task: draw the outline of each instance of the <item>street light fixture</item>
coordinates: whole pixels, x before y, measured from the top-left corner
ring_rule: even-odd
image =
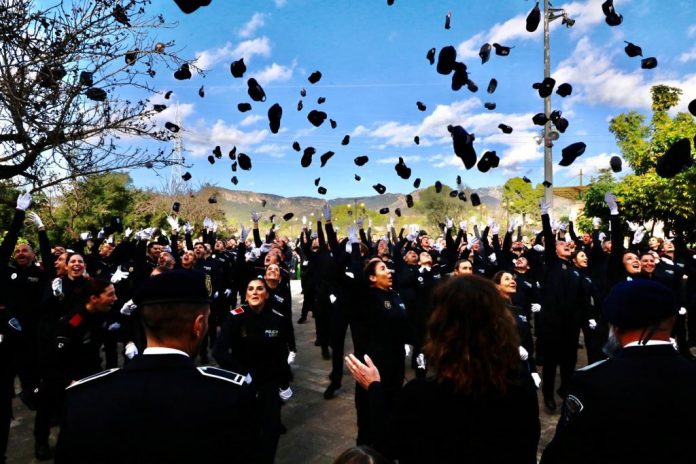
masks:
[[[562,24],[569,28],[575,24],[575,20],[569,18],[567,12],[561,8],[552,8],[548,0],[544,0],[544,78],[550,78],[550,23],[557,19],[562,18]],[[542,136],[544,141],[544,179],[551,184],[551,187],[545,187],[545,201],[553,207],[553,159],[552,154],[553,140],[558,139],[558,134],[552,127],[552,123],[549,119],[546,123],[542,132]],[[551,97],[550,95],[544,99],[544,112],[548,118],[551,113]]]

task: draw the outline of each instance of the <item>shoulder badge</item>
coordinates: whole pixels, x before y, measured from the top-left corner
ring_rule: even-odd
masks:
[[[247,376],[230,371],[214,367],[208,366],[203,366],[196,369],[204,376],[221,380],[229,382],[239,386],[241,386],[245,383],[251,383],[251,378],[248,374]]]
[[[273,308],[272,312],[281,317],[284,317],[284,315],[278,311],[274,309]]]
[[[568,395],[565,400],[561,419],[566,425],[573,421],[577,417],[578,417],[584,408],[583,403],[576,396],[572,395]]]
[[[205,284],[208,295],[209,296],[211,296],[213,292],[212,284],[212,280],[210,274],[206,274],[205,277]]]
[[[238,315],[244,313],[244,311],[243,307],[240,306],[236,308],[232,310],[231,309],[231,314],[236,315]]]
[[[76,313],[69,319],[68,324],[73,327],[78,327],[81,323],[83,319],[81,315],[78,313]]]
[[[279,295],[275,294],[277,295],[274,295],[274,297],[278,302],[282,303],[284,302],[284,298]]]
[[[94,380],[102,378],[107,376],[121,369],[119,368],[112,368],[84,378],[73,383],[66,388],[66,390],[76,387],[76,386],[85,384]]]

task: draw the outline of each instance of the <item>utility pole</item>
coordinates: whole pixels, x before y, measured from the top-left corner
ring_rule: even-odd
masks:
[[[552,184],[550,187],[544,187],[544,199],[553,209],[553,150],[552,152],[553,142],[548,138],[551,131],[551,121],[546,121],[544,128],[544,180]],[[551,13],[549,10],[549,0],[544,0],[544,78],[551,77],[551,35],[549,32],[549,26],[551,22]],[[548,119],[551,112],[551,97],[550,95],[544,99],[544,113]]]

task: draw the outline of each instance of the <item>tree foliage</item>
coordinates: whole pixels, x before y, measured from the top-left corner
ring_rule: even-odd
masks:
[[[43,9],[31,1],[4,1],[0,3],[0,154],[0,179],[12,179],[20,186],[30,186],[35,190],[58,184],[65,180],[132,167],[163,167],[169,164],[165,151],[129,147],[127,138],[142,138],[162,141],[170,139],[170,134],[157,128],[151,118],[157,112],[146,100],[156,92],[151,82],[159,65],[172,70],[183,61],[168,50],[173,43],[154,43],[155,30],[169,26],[161,16],[149,17],[145,10],[150,0],[74,0],[70,2],[53,2]]]
[[[476,213],[481,214],[471,204],[469,201],[472,191],[466,187],[462,188],[468,200],[465,202],[456,197],[451,197],[447,194],[453,189],[444,184],[441,193],[437,193],[434,186],[429,187],[420,191],[418,200],[413,204],[416,211],[424,215],[427,221],[427,228],[439,229],[439,224],[443,222],[445,218],[464,219]]]
[[[529,214],[536,217],[540,214],[539,200],[544,196],[543,187],[540,185],[535,188],[529,183],[525,182],[521,177],[515,177],[507,180],[503,187],[502,200],[501,206],[505,209],[508,215],[521,215],[524,223],[526,218]]]
[[[640,222],[663,221],[666,231],[681,235],[687,241],[695,240],[696,182],[696,166],[691,166],[669,180],[661,177],[654,172],[657,161],[673,143],[682,138],[693,139],[696,134],[696,123],[691,115],[682,112],[670,117],[669,110],[678,104],[682,91],[677,88],[661,85],[652,87],[652,107],[653,113],[650,124],[646,124],[646,117],[634,111],[612,118],[609,128],[614,135],[624,158],[635,172],[616,182],[607,170],[593,180],[586,193],[586,216],[608,216],[608,211],[603,199],[605,191],[613,190],[619,200],[623,215],[627,220]]]

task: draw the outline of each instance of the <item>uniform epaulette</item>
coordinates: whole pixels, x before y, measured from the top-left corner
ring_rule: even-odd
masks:
[[[608,358],[596,362],[579,369],[576,370],[580,372],[587,371],[605,363],[609,360]]]
[[[279,316],[284,317],[284,315],[278,311],[274,309],[273,308],[272,312]]]
[[[246,383],[250,383],[251,377],[240,374],[215,367],[207,366],[203,366],[196,369],[203,375],[207,377],[214,378],[232,383],[236,385],[241,386],[249,379],[250,380]]]
[[[236,309],[231,310],[231,314],[234,315],[238,315],[244,313],[244,311],[243,307],[239,306],[241,307],[234,308]]]
[[[65,389],[70,389],[77,386],[82,385],[87,383],[98,379],[103,378],[121,369],[119,368],[112,368],[84,378],[74,382]]]

